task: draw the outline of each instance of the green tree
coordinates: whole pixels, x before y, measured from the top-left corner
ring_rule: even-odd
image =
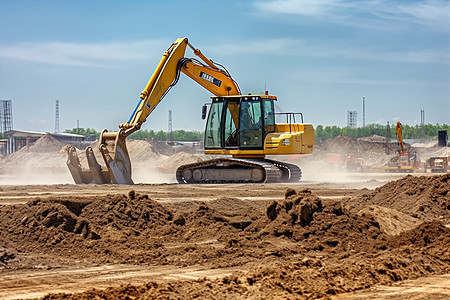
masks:
[[[85,128],[75,128],[71,129],[67,129],[63,132],[68,133],[77,134],[86,136],[91,134],[95,134],[98,138],[100,136],[100,132],[97,132],[96,130],[89,128],[83,129]]]

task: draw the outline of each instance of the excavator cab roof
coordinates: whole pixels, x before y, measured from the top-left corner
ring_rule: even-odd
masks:
[[[277,97],[272,95],[230,95],[228,96],[215,96],[211,97],[211,99],[215,99],[228,98],[226,99],[235,98],[242,98],[245,100],[258,100],[262,98],[277,100]]]

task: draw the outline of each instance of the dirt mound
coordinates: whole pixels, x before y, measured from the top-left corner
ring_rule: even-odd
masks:
[[[150,144],[154,148],[156,152],[163,155],[168,156],[175,154],[175,148],[169,145],[165,142],[163,141],[159,141],[153,138],[151,139],[144,139],[146,142]]]
[[[350,204],[357,209],[361,209],[368,205],[376,205],[390,208],[422,220],[437,219],[450,222],[450,173],[438,176],[413,176],[409,175],[398,180],[390,182],[376,189],[372,192],[365,195],[355,201]]]
[[[0,174],[14,175],[12,181],[21,181],[30,184],[34,183],[35,181],[39,182],[55,180],[57,178],[69,179],[71,176],[58,176],[62,173],[67,173],[67,169],[66,162],[67,156],[65,153],[61,153],[60,150],[65,147],[65,144],[58,141],[54,137],[47,133],[36,141],[35,144],[28,148],[24,147],[17,151],[8,155],[1,161]]]
[[[130,285],[102,290],[91,290],[84,293],[71,295],[59,294],[47,295],[45,299],[129,298],[145,299],[158,297],[173,298],[208,298],[231,299],[266,298],[290,298],[313,299],[369,287],[378,284],[387,284],[429,274],[437,274],[450,271],[450,229],[440,222],[427,222],[394,236],[388,236],[374,216],[373,210],[358,214],[344,208],[339,201],[323,200],[307,189],[296,191],[288,188],[284,200],[272,201],[266,208],[264,215],[251,208],[257,204],[238,200],[234,208],[232,198],[219,198],[210,204],[217,209],[213,209],[206,203],[199,203],[196,209],[185,212],[179,211],[172,214],[163,206],[153,207],[162,216],[155,226],[159,230],[158,238],[147,233],[149,229],[145,227],[137,232],[146,237],[137,243],[135,232],[121,242],[133,241],[127,252],[136,252],[138,247],[145,248],[146,252],[140,252],[141,262],[151,253],[158,250],[159,256],[153,255],[153,262],[188,264],[203,262],[217,267],[252,263],[250,271],[238,273],[219,279],[181,280],[168,283],[151,282],[138,286]],[[84,214],[89,205],[82,209],[80,216],[85,215],[90,220],[100,219],[111,211],[111,204],[116,207],[107,219],[119,217],[116,223],[122,227],[126,225],[135,226],[140,223],[129,222],[130,213],[125,213],[133,198],[140,197],[142,203],[150,204],[145,197],[131,193],[108,204],[104,208],[98,207],[94,216]],[[96,229],[101,237],[93,243],[106,239],[101,231],[110,227],[105,223]],[[106,249],[95,243],[95,249],[104,256]],[[171,224],[170,230],[162,230],[163,226]],[[234,222],[231,218],[239,218],[242,222]],[[109,247],[108,251],[118,251]],[[116,229],[115,235],[120,234]]]
[[[154,138],[150,139],[144,139],[144,141],[148,142],[155,150],[157,152],[162,155],[169,156],[173,155],[180,152],[188,153],[193,154],[195,153],[195,149],[193,147],[182,145],[177,145],[173,146],[164,141],[159,141]]]
[[[338,137],[328,139],[324,141],[320,141],[316,143],[317,146],[320,150],[342,154],[349,154],[348,150],[349,151],[352,150],[352,151],[356,150],[358,142],[350,137],[342,135],[336,136]]]
[[[359,155],[364,154],[367,158],[367,156],[377,154],[386,155],[388,149],[397,149],[398,147],[396,143],[385,144],[385,138],[383,142],[379,142],[379,138],[373,136],[365,138],[361,138],[357,140],[355,140],[347,136],[341,135],[334,138],[331,138],[324,141],[320,141],[316,143],[316,149],[320,151],[324,151],[330,153],[336,153],[342,155]],[[405,144],[405,148],[409,149],[409,145]]]
[[[333,252],[347,250],[351,248],[361,250],[376,246],[372,245],[377,239],[384,240],[385,236],[379,225],[371,216],[355,214],[343,208],[340,202],[323,200],[314,195],[308,188],[297,192],[293,190],[287,190],[286,197],[283,201],[275,201],[270,204],[267,210],[267,216],[271,222],[266,227],[261,230],[261,235],[268,234],[278,237],[283,236],[291,239],[297,242],[302,242],[302,246],[309,250],[331,251]]]
[[[386,141],[386,137],[380,136],[375,134],[370,136],[358,138],[357,141],[358,142],[370,142],[381,143],[385,143]]]
[[[439,258],[446,262],[450,262],[450,229],[442,223],[437,221],[428,221],[411,230],[408,231],[398,237],[391,240],[391,245],[394,247],[407,247],[414,246]]]
[[[21,148],[18,152],[42,152],[40,153],[49,152],[59,152],[66,144],[59,141],[53,137],[50,133],[47,133],[41,137],[31,146],[29,148],[25,147]]]
[[[369,215],[380,225],[380,229],[386,234],[394,236],[418,226],[422,223],[419,219],[414,218],[410,216],[393,209],[374,205],[372,206],[368,206],[359,212],[359,214],[364,215]]]
[[[47,133],[45,135],[37,140],[34,145],[29,148],[30,152],[59,152],[66,144],[61,142],[54,138],[51,134]]]
[[[145,195],[138,195],[131,191],[128,196],[122,195],[117,195],[81,201],[74,201],[65,198],[32,201],[26,205],[1,207],[0,214],[10,216],[1,222],[2,235],[9,238],[20,251],[34,252],[38,251],[64,253],[69,256],[92,258],[96,261],[103,261],[111,259],[117,261],[126,261],[134,257],[133,253],[128,254],[123,250],[132,247],[134,242],[140,243],[141,235],[152,234],[162,230],[172,218],[172,214],[155,201],[151,200]],[[143,251],[142,246],[136,249]],[[126,239],[131,236],[136,238]],[[100,251],[103,255],[99,256]]]
[[[112,195],[79,201],[64,197],[34,200],[26,205],[8,206],[0,207],[0,216],[6,215],[0,221],[0,235],[14,244],[15,249],[25,252],[51,252],[70,257],[82,257],[96,262],[137,263],[167,263],[189,265],[203,262],[209,257],[214,264],[214,259],[224,260],[218,250],[209,244],[223,239],[226,241],[244,228],[248,222],[240,220],[232,220],[206,205],[201,205],[195,210],[188,212],[175,212],[144,195],[130,191],[128,195]],[[181,241],[187,242],[186,247],[170,247],[166,244],[177,244]],[[205,247],[202,246],[205,240],[209,241]]]
[[[340,135],[336,137],[321,141],[316,141],[314,150],[312,154],[300,157],[291,161],[296,163],[304,169],[305,178],[319,180],[320,176],[328,172],[336,173],[350,171],[351,167],[347,170],[346,162],[348,158],[357,162],[356,166],[360,165],[365,168],[388,166],[387,165],[400,147],[395,143],[385,144],[385,138],[377,136],[372,136],[356,140],[348,136]],[[405,144],[407,151],[410,149],[410,146]]]
[[[195,163],[200,162],[204,160],[205,156],[201,156],[189,153],[184,152],[180,152],[170,156],[159,162],[159,166],[164,169],[173,170],[177,169],[180,166],[186,164]]]
[[[146,140],[127,140],[127,147],[131,161],[150,161],[157,160],[161,159],[165,157],[161,153],[157,151],[153,145]]]

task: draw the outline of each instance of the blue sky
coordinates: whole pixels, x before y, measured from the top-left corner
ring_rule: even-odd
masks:
[[[362,98],[366,97],[366,124],[399,121],[413,125],[420,123],[420,110],[425,109],[425,123],[450,123],[450,1],[437,0],[421,1],[388,1],[380,0],[358,1],[331,0],[193,1],[10,1],[0,0],[0,99],[12,99],[14,129],[55,131],[55,99],[60,101],[60,130],[75,128],[79,119],[79,127],[116,130],[118,125],[128,120],[142,91],[165,50],[179,37],[186,37],[208,57],[224,65],[239,84],[243,93],[261,94],[266,89],[278,98],[277,111],[303,112],[306,122],[314,124],[346,126],[348,110],[358,111],[358,126],[362,126]],[[142,129],[168,130],[168,109],[173,111],[173,129],[203,130],[205,122],[201,120],[201,106],[208,101],[211,94],[183,75],[181,79],[149,117]],[[196,56],[188,49],[186,57]]]

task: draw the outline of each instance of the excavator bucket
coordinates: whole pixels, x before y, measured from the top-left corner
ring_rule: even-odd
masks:
[[[99,148],[108,170],[111,179],[111,183],[118,184],[126,184],[130,185],[134,184],[131,177],[131,163],[126,144],[126,138],[124,129],[121,129],[117,132],[108,132],[106,129],[102,131]]]
[[[99,148],[106,165],[106,169],[99,164],[96,159],[92,147],[86,147],[86,156],[89,169],[82,169],[75,147],[69,147],[67,165],[76,184],[87,184],[91,183],[98,184],[134,184],[131,178],[131,163],[126,146],[126,138],[122,129],[117,132],[109,132],[105,129],[102,133],[100,139]]]

